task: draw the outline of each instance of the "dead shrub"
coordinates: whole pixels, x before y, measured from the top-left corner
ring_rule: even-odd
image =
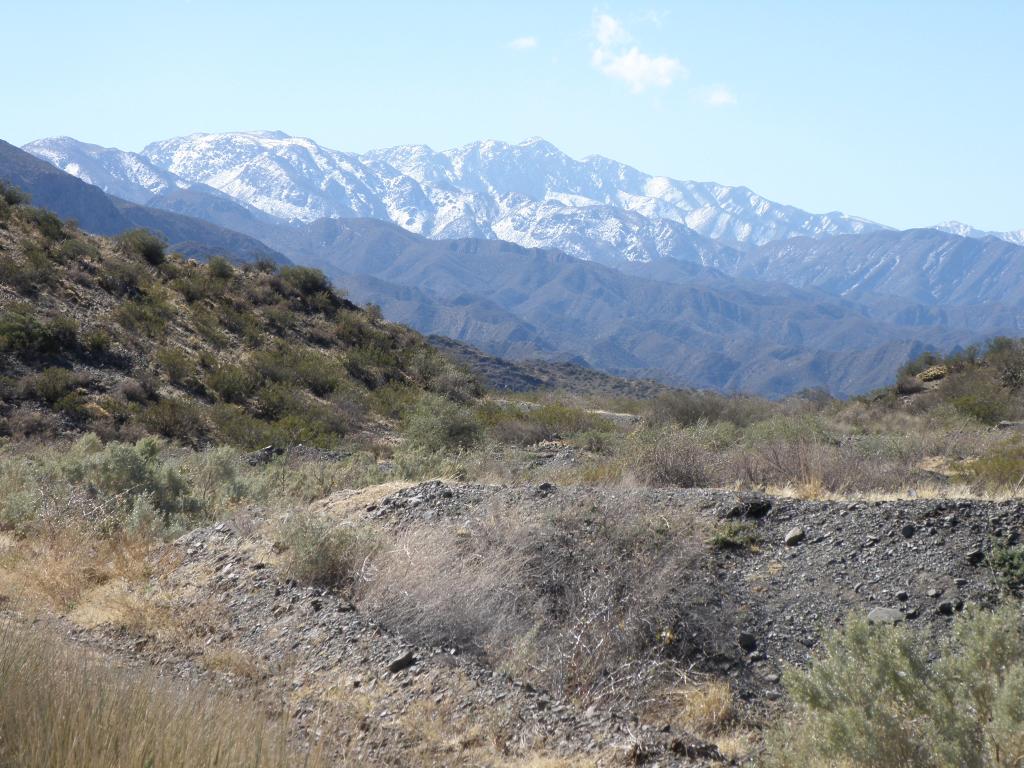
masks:
[[[710,603],[701,569],[703,557],[702,537],[692,516],[680,510],[652,512],[639,507],[602,507],[597,500],[571,508],[521,514],[501,504],[466,522],[451,521],[399,532],[393,546],[382,547],[367,580],[358,585],[358,595],[393,629],[424,644],[452,644],[487,658],[495,666],[558,693],[593,700],[627,694],[641,696],[658,659],[683,658],[718,647],[727,611]]]

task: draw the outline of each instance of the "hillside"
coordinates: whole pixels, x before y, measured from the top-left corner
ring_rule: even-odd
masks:
[[[597,395],[610,398],[619,397],[642,400],[651,398],[668,389],[654,380],[630,379],[612,376],[574,362],[534,359],[514,361],[487,355],[473,347],[443,336],[429,336],[428,341],[445,355],[474,373],[494,392],[527,392],[554,390],[571,395]]]
[[[342,437],[370,426],[388,410],[388,401],[431,389],[469,398],[475,387],[414,331],[384,321],[344,299],[317,270],[263,261],[236,267],[220,256],[204,264],[169,253],[161,241],[139,229],[112,239],[88,235],[47,212],[17,202],[18,194],[8,188],[0,213],[0,348],[3,357],[2,422],[5,433],[45,435],[68,431],[93,431],[108,439],[133,440],[149,432],[193,444],[228,443],[250,448],[301,443],[333,447]]]

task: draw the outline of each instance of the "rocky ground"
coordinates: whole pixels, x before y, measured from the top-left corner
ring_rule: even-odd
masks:
[[[300,735],[315,735],[338,763],[404,765],[414,756],[422,764],[491,765],[540,756],[554,760],[585,758],[584,764],[712,765],[726,762],[715,745],[666,726],[664,719],[612,704],[586,708],[492,671],[487,664],[456,647],[418,647],[385,629],[344,595],[297,584],[281,575],[279,557],[255,513],[185,534],[161,552],[146,590],[191,636],[145,628],[114,630],[101,625],[71,631],[77,639],[104,652],[157,664],[184,676],[212,678],[276,707],[285,703]],[[824,634],[852,611],[868,612],[877,621],[909,623],[940,634],[967,603],[991,604],[999,596],[999,582],[984,560],[993,543],[1017,541],[1024,526],[1024,504],[973,501],[813,502],[707,490],[640,489],[485,485],[437,481],[415,485],[399,484],[338,494],[314,505],[318,512],[354,518],[389,531],[471,517],[500,507],[538,513],[579,504],[598,504],[602,509],[691,510],[712,542],[717,531],[743,532],[742,542],[709,543],[698,586],[720,605],[728,628],[711,654],[681,661],[727,679],[752,711],[772,710],[784,696],[779,677],[786,665],[805,663]]]

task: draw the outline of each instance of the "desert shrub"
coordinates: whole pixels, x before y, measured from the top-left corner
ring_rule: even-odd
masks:
[[[1020,406],[1013,396],[1010,390],[1002,385],[991,370],[978,368],[964,371],[951,375],[943,380],[938,390],[939,396],[963,414],[984,424],[992,425],[1002,420],[1011,419],[1020,413]]]
[[[344,375],[340,366],[333,357],[315,351],[290,348],[282,343],[271,350],[261,350],[250,356],[250,364],[262,377],[272,382],[301,383],[317,396],[325,396],[334,391]]]
[[[57,316],[47,321],[45,325],[45,333],[42,351],[61,353],[68,353],[77,349],[79,328],[78,324],[74,318],[65,316]]]
[[[222,256],[213,256],[208,263],[209,276],[217,280],[229,280],[234,274],[234,269],[229,260]]]
[[[480,426],[468,409],[438,396],[429,393],[422,395],[403,421],[403,434],[407,442],[411,447],[431,452],[441,452],[459,450],[470,447],[479,439],[481,432]]]
[[[15,306],[8,310],[0,313],[0,353],[10,353],[25,357],[31,357],[44,354],[72,353],[78,346],[78,327],[73,318],[59,316],[41,323],[27,307]]]
[[[628,678],[630,690],[639,694],[647,681],[636,662],[654,657],[684,658],[700,649],[712,652],[727,612],[721,605],[712,609],[700,595],[702,547],[695,521],[681,509],[651,511],[618,503],[607,509],[597,498],[581,504],[526,512],[515,503],[495,503],[484,515],[401,530],[392,545],[381,547],[372,563],[372,578],[356,587],[388,627],[427,645],[452,644],[466,651],[484,655],[500,670],[562,695],[595,700],[607,695],[621,695],[620,685]]]
[[[410,374],[414,381],[434,392],[458,403],[469,403],[483,393],[482,387],[473,374],[452,362],[431,348],[424,347],[418,350],[412,355],[408,366]]]
[[[134,444],[111,443],[101,448],[90,443],[90,436],[80,440],[72,455],[84,454],[81,459],[67,467],[65,471],[71,481],[87,482],[102,506],[115,524],[148,525],[155,521],[145,519],[148,509],[159,513],[159,522],[166,528],[195,518],[203,510],[200,504],[191,494],[189,484],[184,475],[171,465],[161,460],[161,444],[155,438],[146,438]]]
[[[139,264],[118,258],[108,258],[103,261],[98,273],[98,282],[101,287],[117,296],[126,296],[135,294],[148,281],[143,267]]]
[[[156,399],[156,392],[152,382],[148,377],[140,376],[139,378],[123,380],[118,388],[119,393],[128,403],[146,404],[155,399]]]
[[[100,254],[99,248],[93,243],[81,237],[72,237],[66,239],[53,249],[53,255],[56,260],[62,263],[70,261],[75,261],[87,258],[98,258]]]
[[[1024,546],[1018,545],[1016,546],[1000,546],[994,547],[987,557],[988,564],[1007,588],[1018,594],[1024,593]]]
[[[334,293],[329,280],[323,272],[315,268],[296,266],[283,266],[278,273],[280,282],[306,300],[319,304],[326,302],[328,306],[340,306],[340,301]]]
[[[24,438],[28,437],[47,438],[54,436],[57,432],[59,427],[59,421],[57,416],[51,412],[40,410],[27,403],[23,403],[13,410],[7,419],[7,431],[15,437]]]
[[[260,388],[256,395],[255,412],[261,419],[274,420],[290,414],[301,413],[305,408],[308,402],[296,385],[274,382]]]
[[[996,372],[1001,384],[1012,391],[1020,390],[1024,385],[1024,340],[998,337],[989,342],[984,352],[985,362],[992,366]]]
[[[207,387],[216,393],[223,401],[231,403],[243,403],[254,393],[260,382],[258,374],[248,366],[233,364],[222,364],[206,375],[205,380]]]
[[[151,265],[156,266],[164,262],[165,258],[166,243],[160,236],[146,229],[138,228],[123,233],[115,239],[123,253],[141,258]]]
[[[1024,440],[1012,439],[988,447],[982,454],[972,461],[966,462],[961,465],[965,477],[980,490],[1019,490],[1024,484]]]
[[[165,372],[170,382],[179,385],[185,382],[185,380],[197,373],[198,367],[196,363],[184,350],[174,347],[164,347],[156,352],[154,356],[156,361]]]
[[[681,426],[689,426],[704,422],[712,423],[720,421],[727,421],[740,426],[744,426],[767,417],[771,411],[771,403],[760,398],[744,396],[728,396],[708,391],[682,390],[675,390],[659,394],[649,406],[649,419],[655,423],[673,422]]]
[[[768,765],[813,768],[837,765],[875,767],[896,765],[977,768],[1020,766],[1024,761],[1024,634],[1019,605],[1010,603],[991,613],[971,607],[956,621],[953,634],[936,661],[930,661],[928,643],[905,628],[871,625],[862,618],[851,618],[844,629],[829,637],[807,671],[791,670],[785,677],[793,702],[791,716],[768,741]]]
[[[497,404],[492,402],[485,402],[476,409],[476,418],[498,442],[513,444],[531,445],[544,440],[559,438],[568,438],[584,432],[599,433],[610,433],[615,431],[613,425],[605,419],[582,409],[557,403],[544,403],[536,407]]]
[[[224,403],[219,403],[210,408],[210,419],[214,436],[217,442],[251,450],[259,449],[271,444],[275,444],[275,435],[269,423],[253,417],[241,406]]]
[[[77,385],[76,377],[67,369],[56,367],[49,367],[30,377],[26,385],[27,393],[52,405],[68,395]]]
[[[22,209],[21,214],[25,220],[35,225],[46,239],[50,241],[56,241],[62,238],[64,233],[62,221],[55,215],[51,212],[41,208],[31,207],[26,207]]]
[[[207,432],[203,416],[198,406],[187,400],[176,398],[164,398],[146,407],[142,415],[142,423],[151,431],[168,438],[176,439],[186,442],[194,442]]]
[[[213,285],[205,273],[197,270],[189,270],[184,274],[178,277],[173,283],[173,287],[181,293],[186,302],[191,304],[209,297],[213,295]]]
[[[685,487],[694,487],[712,484],[719,464],[718,456],[707,444],[707,426],[703,424],[694,429],[684,430],[674,426],[640,429],[629,436],[624,445],[625,459],[629,471],[636,480],[645,485],[675,485]]]
[[[712,532],[709,543],[713,548],[726,550],[731,549],[748,549],[759,543],[761,539],[756,525],[746,522],[731,520],[719,524]]]
[[[276,543],[284,549],[285,570],[292,578],[305,583],[337,588],[352,582],[373,548],[373,543],[368,534],[352,525],[334,523],[313,512],[307,510],[289,514],[282,523]]]
[[[20,262],[10,257],[3,257],[0,261],[0,281],[13,287],[17,292],[27,295],[33,295],[38,292],[40,287],[54,285],[59,277],[59,273],[55,263],[45,249],[33,244],[27,244],[22,247],[23,257]]]
[[[174,315],[174,309],[167,301],[162,291],[154,291],[121,303],[114,313],[114,320],[127,330],[152,336],[156,336],[163,332],[167,324]]]
[[[415,405],[420,393],[417,388],[400,382],[391,382],[375,389],[369,395],[370,406],[374,412],[391,419],[399,419]]]
[[[23,191],[19,188],[0,182],[0,198],[8,205],[13,206],[26,205],[30,203],[31,197],[28,192]]]

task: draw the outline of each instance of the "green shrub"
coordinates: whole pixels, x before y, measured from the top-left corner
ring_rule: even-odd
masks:
[[[56,403],[69,394],[76,386],[75,376],[67,369],[56,367],[48,367],[32,377],[29,384],[32,394],[52,405]]]
[[[290,414],[302,413],[308,405],[308,400],[296,386],[291,384],[275,382],[261,388],[256,394],[256,412],[260,418],[272,421]]]
[[[113,339],[109,333],[102,329],[95,329],[88,332],[83,339],[83,344],[86,351],[91,355],[98,357],[104,357],[110,354],[113,343]]]
[[[827,640],[807,671],[790,670],[785,679],[793,701],[791,716],[768,740],[768,765],[819,768],[838,765],[854,767],[913,766],[944,768],[1007,768],[1024,764],[1024,635],[1019,604],[1010,603],[991,613],[970,607],[956,622],[951,639],[943,646],[938,660],[930,661],[927,641],[902,627],[872,626],[862,618],[851,618],[844,629]]]
[[[22,215],[26,221],[30,222],[36,226],[47,240],[52,241],[56,241],[62,238],[64,233],[62,221],[51,212],[41,208],[27,207],[22,209]]]
[[[70,353],[78,348],[78,337],[79,329],[78,324],[74,318],[66,316],[58,316],[51,319],[46,323],[44,331],[43,351],[59,353]]]
[[[57,354],[74,352],[78,346],[78,327],[76,321],[69,317],[59,316],[42,323],[37,320],[29,307],[14,307],[7,311],[0,313],[0,353],[12,353],[26,358],[44,354]]]
[[[968,480],[981,489],[993,490],[1018,489],[1024,485],[1024,441],[1018,438],[990,446],[977,458],[962,465],[963,472]]]
[[[305,298],[325,293],[332,294],[332,288],[329,280],[323,272],[314,268],[298,266],[286,266],[281,268],[278,274],[283,283]]]
[[[432,394],[424,394],[405,418],[403,426],[403,433],[407,442],[411,447],[431,452],[441,452],[465,449],[477,442],[481,434],[481,427],[468,409]]]
[[[755,524],[739,521],[725,521],[717,526],[713,531],[708,544],[717,549],[749,549],[760,543],[761,538]]]
[[[1018,594],[1024,593],[1024,546],[1004,546],[994,547],[987,557],[987,561],[989,565],[1008,589]]]
[[[277,543],[285,549],[285,570],[293,578],[300,582],[329,587],[340,587],[350,582],[372,548],[372,542],[365,534],[350,525],[333,524],[311,511],[294,512],[286,518],[281,527]]]
[[[213,256],[208,263],[209,276],[217,280],[229,280],[234,274],[234,269],[229,260],[222,256]]]
[[[174,281],[173,287],[181,293],[186,302],[191,304],[214,295],[213,286],[207,275],[201,271],[191,270]]]
[[[99,248],[91,242],[79,237],[72,237],[65,240],[54,249],[53,255],[56,260],[62,263],[80,260],[87,258],[98,258],[100,254]]]
[[[149,294],[123,302],[114,312],[114,319],[127,330],[152,336],[157,336],[163,332],[167,323],[174,315],[173,309],[159,294]]]
[[[23,246],[23,258],[20,262],[10,257],[3,257],[0,261],[0,281],[13,287],[17,292],[27,295],[33,295],[38,292],[40,287],[54,285],[58,278],[58,272],[55,263],[45,249],[33,244]]]
[[[186,379],[197,374],[197,364],[186,352],[179,348],[173,347],[164,347],[156,352],[154,356],[156,361],[165,372],[170,382],[177,385],[184,383]]]
[[[335,391],[344,375],[343,371],[337,360],[328,355],[309,350],[293,348],[281,343],[272,350],[264,350],[253,354],[250,359],[251,364],[260,375],[269,381],[289,383],[301,383],[317,396],[325,396]]]
[[[98,274],[98,282],[101,287],[117,296],[126,296],[134,294],[147,282],[147,277],[141,265],[115,258],[108,258],[103,261]]]
[[[254,393],[260,382],[258,374],[248,366],[232,364],[224,364],[219,366],[207,375],[205,381],[206,385],[219,396],[221,400],[231,403],[243,403]]]
[[[198,407],[190,401],[176,398],[164,398],[146,408],[142,416],[143,423],[150,430],[162,436],[187,442],[196,442],[206,431],[202,415]]]
[[[166,255],[166,243],[160,236],[146,229],[138,228],[123,233],[115,239],[123,253],[141,258],[151,265],[156,266],[164,262]]]
[[[31,197],[28,193],[16,187],[0,182],[0,198],[8,205],[13,206],[26,205],[30,203]]]

